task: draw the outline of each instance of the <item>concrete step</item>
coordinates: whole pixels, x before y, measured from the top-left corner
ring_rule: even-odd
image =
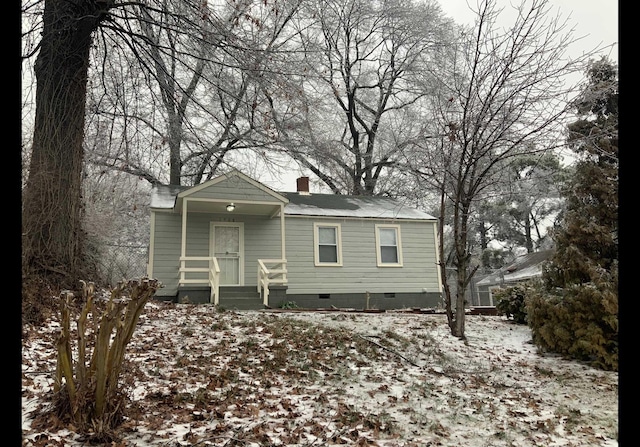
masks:
[[[255,286],[241,286],[235,287],[225,286],[221,286],[219,289],[220,297],[223,298],[227,297],[232,298],[259,298],[260,296]]]
[[[263,309],[264,307],[262,299],[257,291],[255,286],[239,286],[235,287],[229,286],[221,286],[219,290],[220,296],[219,301],[219,305],[223,308],[231,310],[233,309],[242,310],[256,310]]]

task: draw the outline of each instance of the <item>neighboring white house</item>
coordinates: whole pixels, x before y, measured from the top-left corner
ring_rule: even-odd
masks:
[[[428,214],[385,197],[353,196],[309,193],[307,177],[298,178],[297,192],[277,192],[235,170],[194,187],[154,186],[151,201],[151,232],[149,252],[148,275],[160,281],[164,286],[156,294],[157,298],[178,301],[188,298],[191,302],[210,302],[229,308],[278,307],[287,303],[307,308],[345,307],[383,309],[436,307],[442,303],[442,290],[437,254],[437,220]]]
[[[549,259],[553,253],[553,250],[545,250],[526,254],[518,257],[510,264],[493,273],[488,275],[476,283],[476,287],[478,296],[478,304],[483,305],[494,306],[494,292],[498,289],[509,286],[538,277],[542,274],[543,263]]]

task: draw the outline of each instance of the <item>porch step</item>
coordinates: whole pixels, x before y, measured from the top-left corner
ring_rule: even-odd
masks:
[[[255,286],[238,286],[234,287],[226,286],[220,286],[219,288],[220,298],[259,298],[260,297]]]
[[[234,309],[241,310],[258,310],[264,308],[263,301],[255,286],[227,287],[221,286],[219,290],[220,296],[219,301],[219,305],[224,308],[230,310]]]

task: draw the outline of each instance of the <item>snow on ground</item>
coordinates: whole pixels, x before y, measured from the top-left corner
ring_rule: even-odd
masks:
[[[450,335],[444,314],[271,311],[217,311],[213,306],[154,302],[147,304],[130,345],[122,380],[131,399],[125,422],[120,428],[121,446],[323,446],[346,445],[391,447],[428,446],[567,446],[618,446],[618,373],[598,370],[554,355],[538,355],[527,326],[513,324],[503,317],[467,315],[466,342]],[[68,427],[53,428],[36,422],[37,414],[44,414],[50,401],[55,365],[54,344],[60,325],[54,320],[47,327],[30,329],[23,343],[22,429],[24,446],[62,445],[71,447],[85,445]]]

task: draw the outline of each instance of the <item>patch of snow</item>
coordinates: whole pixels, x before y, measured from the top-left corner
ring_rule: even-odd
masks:
[[[618,373],[594,369],[582,363],[537,353],[528,327],[511,323],[502,317],[467,315],[465,342],[451,335],[444,314],[316,312],[272,312],[266,311],[216,312],[212,306],[158,304],[149,302],[127,349],[133,377],[130,393],[140,410],[132,430],[121,433],[126,445],[145,447],[205,445],[210,446],[238,445],[307,446],[366,445],[384,447],[452,446],[525,446],[618,447]],[[50,433],[34,427],[34,417],[48,406],[55,367],[54,342],[58,332],[46,326],[32,329],[23,343],[22,427],[23,447],[37,447],[42,436],[70,447],[81,447],[76,435],[66,429]]]

